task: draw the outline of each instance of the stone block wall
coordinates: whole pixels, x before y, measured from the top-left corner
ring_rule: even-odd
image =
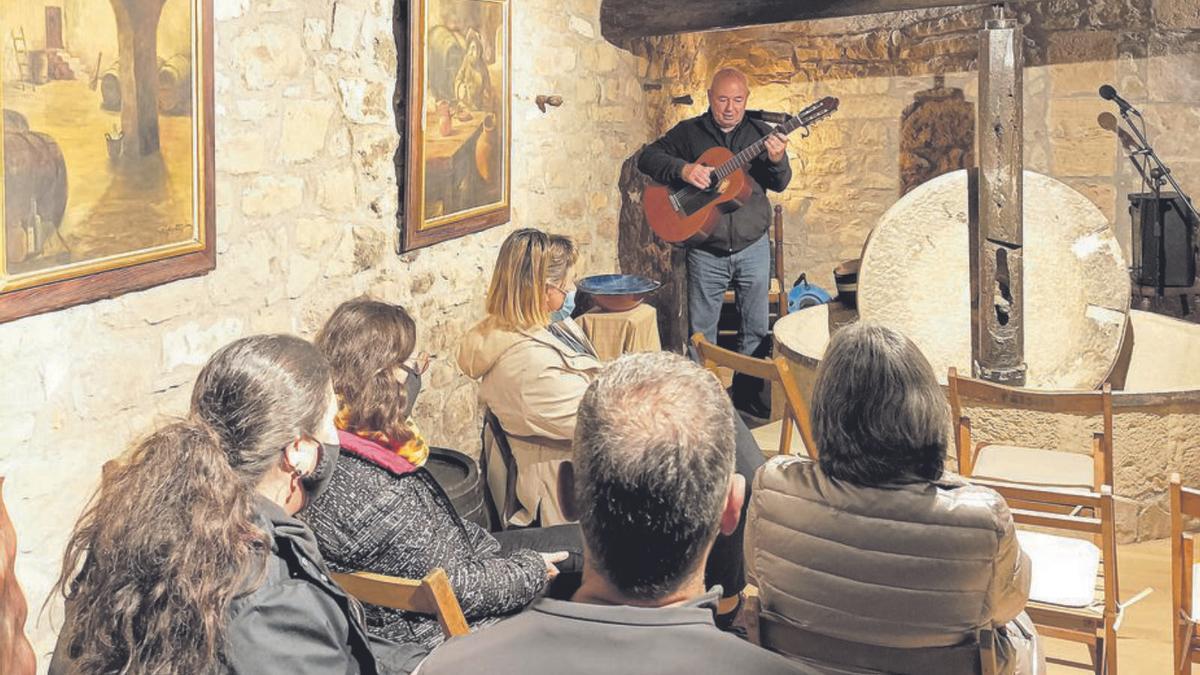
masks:
[[[500,241],[515,227],[533,226],[571,235],[583,246],[582,271],[615,272],[619,194],[615,188],[623,160],[650,138],[634,56],[602,40],[597,23],[599,0],[515,0],[513,6],[512,223],[398,257],[395,252],[398,199],[393,156],[399,144],[392,108],[397,58],[393,30],[393,12],[407,12],[407,2],[387,0],[215,0],[217,269],[209,275],[0,326],[0,473],[20,544],[16,571],[33,608],[40,608],[57,573],[66,536],[98,480],[101,466],[166,417],[185,414],[193,378],[212,351],[236,337],[263,332],[291,332],[310,338],[337,303],[366,292],[405,305],[417,318],[420,348],[437,355],[414,414],[433,443],[477,453],[479,425],[475,386],[453,364],[456,341],[481,314],[487,282]],[[44,672],[61,617],[61,605],[54,601],[42,616],[33,610],[27,627]],[[536,94],[562,94],[565,105],[541,114],[533,103]]]
[[[810,280],[832,289],[832,268],[841,260],[858,257],[867,233],[906,188],[903,171],[912,169],[902,118],[918,98],[962,96],[973,107],[977,99],[977,31],[983,26],[984,8],[963,7],[802,22],[637,40],[629,48],[644,59],[641,79],[662,86],[648,93],[650,122],[657,133],[706,109],[707,77],[720,66],[743,68],[753,82],[748,108],[793,111],[826,94],[839,97],[842,107],[833,118],[814,127],[808,139],[793,135],[789,151],[796,176],[785,193],[771,197],[785,208],[787,282],[806,272]],[[1097,115],[1117,108],[1097,96],[1099,86],[1108,83],[1146,112],[1148,132],[1157,150],[1189,192],[1200,195],[1200,158],[1195,149],[1195,129],[1200,128],[1200,3],[1195,0],[1038,0],[1017,5],[1025,40],[1025,168],[1057,177],[1093,200],[1113,224],[1128,255],[1130,226],[1126,194],[1141,190],[1135,172],[1119,150],[1116,137],[1098,126]],[[945,150],[948,168],[972,161],[964,146],[972,140],[932,139]],[[695,101],[691,106],[673,104],[670,99],[689,93]],[[962,128],[955,114],[941,128]]]

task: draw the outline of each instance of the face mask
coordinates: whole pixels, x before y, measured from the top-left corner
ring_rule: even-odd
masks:
[[[409,374],[404,383],[406,398],[406,407],[404,411],[404,420],[410,419],[416,402],[422,386],[422,378],[421,374],[405,365],[401,367]]]
[[[307,497],[306,502],[310,503],[325,491],[333,477],[336,464],[340,455],[341,449],[340,444],[331,444],[320,442],[317,464],[313,472],[302,477],[301,481]]]
[[[551,313],[551,320],[555,322],[570,318],[575,308],[576,290],[573,289],[565,295],[563,304],[561,308]]]

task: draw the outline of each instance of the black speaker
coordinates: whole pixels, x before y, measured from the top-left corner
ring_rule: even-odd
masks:
[[[1130,211],[1133,222],[1133,251],[1134,279],[1137,284],[1149,287],[1191,287],[1196,275],[1193,245],[1193,225],[1186,205],[1177,193],[1164,192],[1157,198],[1151,193],[1129,193]]]

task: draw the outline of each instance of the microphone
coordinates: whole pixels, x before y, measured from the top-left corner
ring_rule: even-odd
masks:
[[[746,110],[745,115],[751,118],[764,121],[773,124],[781,124],[787,121],[792,116],[786,113],[762,110]]]
[[[1111,85],[1106,84],[1099,87],[1099,93],[1100,97],[1106,100],[1112,101],[1117,104],[1122,113],[1132,112],[1140,115],[1135,107],[1121,97]]]

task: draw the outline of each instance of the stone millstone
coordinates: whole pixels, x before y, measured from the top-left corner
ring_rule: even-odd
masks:
[[[1130,283],[1123,256],[1110,224],[1094,204],[1068,186],[1048,176],[1028,171],[1024,173],[1024,275],[1026,387],[1052,389],[1095,389],[1107,378],[1119,351],[1129,307]],[[961,169],[930,180],[905,195],[884,214],[868,238],[861,264],[857,302],[862,319],[879,321],[906,334],[922,349],[943,383],[951,365],[961,373],[972,373],[969,277],[968,174]]]

